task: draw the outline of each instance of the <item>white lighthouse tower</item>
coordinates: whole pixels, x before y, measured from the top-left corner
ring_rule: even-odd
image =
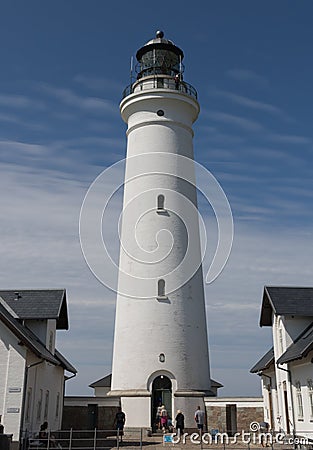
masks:
[[[123,211],[120,232],[121,239],[113,357],[111,395],[120,396],[128,427],[153,427],[158,404],[164,404],[171,418],[175,417],[177,408],[182,410],[185,416],[186,427],[194,427],[194,413],[198,405],[203,406],[204,397],[211,394],[207,331],[201,259],[200,240],[193,157],[193,133],[192,126],[200,112],[195,89],[183,80],[183,51],[165,38],[163,32],[157,32],[156,37],[137,51],[137,80],[126,89],[120,107],[122,117],[127,125],[127,151]]]

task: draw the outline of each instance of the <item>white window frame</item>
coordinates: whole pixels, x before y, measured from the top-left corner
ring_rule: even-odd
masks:
[[[303,403],[302,394],[301,385],[300,381],[296,381],[295,385],[296,391],[297,407],[297,411],[298,419],[302,420],[304,417]]]
[[[307,383],[308,393],[309,406],[310,416],[310,421],[313,421],[313,381],[312,379],[308,379]]]
[[[48,417],[49,403],[49,390],[47,390],[45,396],[45,402],[44,417],[45,421]]]
[[[39,391],[39,396],[37,404],[37,421],[41,422],[42,407],[43,395],[43,391],[41,388]]]

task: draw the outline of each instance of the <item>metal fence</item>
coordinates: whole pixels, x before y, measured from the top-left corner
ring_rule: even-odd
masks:
[[[174,91],[178,91],[191,96],[197,99],[197,92],[195,88],[187,82],[180,80],[176,80],[172,77],[165,75],[157,75],[153,76],[148,76],[134,82],[125,88],[123,92],[122,97],[123,98],[133,93],[147,90],[156,89],[168,89]]]
[[[141,428],[143,429],[127,429],[121,433],[117,430],[101,430],[97,429],[91,430],[65,430],[53,432],[49,432],[45,439],[41,439],[36,435],[25,432],[21,443],[21,450],[41,450],[45,449],[76,450],[97,450],[118,449],[122,447],[126,449],[136,449],[146,447],[152,449],[156,447],[167,447],[178,450],[192,448],[216,450],[252,450],[266,448],[269,450],[292,450],[294,449],[313,450],[313,429],[298,435],[288,435],[283,432],[253,433],[249,432],[242,434],[237,433],[233,434],[215,432],[218,430],[211,430],[211,432],[199,432],[199,430],[191,430],[178,437],[175,433],[157,433],[152,435],[150,430]]]
[[[124,442],[128,446],[133,446],[137,448],[142,448],[144,440],[144,436],[148,434],[147,430],[142,429],[125,432],[121,432],[118,430],[101,430],[97,429],[91,430],[71,430],[65,430],[53,432],[48,432],[46,438],[39,438],[38,434],[24,432],[21,442],[21,450],[41,450],[45,449],[76,450],[103,450],[116,448],[118,449]]]

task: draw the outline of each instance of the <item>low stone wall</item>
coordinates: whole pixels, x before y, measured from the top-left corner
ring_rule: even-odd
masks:
[[[63,410],[62,423],[62,430],[91,430],[96,428],[100,430],[112,430],[116,413],[119,405],[119,400],[105,397],[65,397]]]
[[[226,432],[233,435],[235,432],[250,431],[250,426],[251,422],[260,422],[264,421],[264,411],[262,398],[220,398],[218,397],[214,399],[208,398],[206,402],[205,400],[207,419],[208,432],[215,428],[220,432]]]

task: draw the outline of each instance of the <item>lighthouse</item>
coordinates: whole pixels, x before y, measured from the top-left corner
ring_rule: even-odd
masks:
[[[178,408],[185,414],[185,427],[194,427],[194,413],[199,404],[204,409],[204,397],[211,395],[208,343],[199,228],[193,147],[193,124],[200,113],[196,90],[183,79],[183,51],[171,41],[165,38],[163,32],[158,31],[155,37],[137,51],[136,79],[125,89],[120,106],[121,116],[127,126],[127,150],[125,172],[123,207],[119,228],[120,248],[112,371],[111,395],[121,397],[121,406],[126,415],[126,427],[154,427],[158,405],[164,405],[170,418],[174,419]]]

